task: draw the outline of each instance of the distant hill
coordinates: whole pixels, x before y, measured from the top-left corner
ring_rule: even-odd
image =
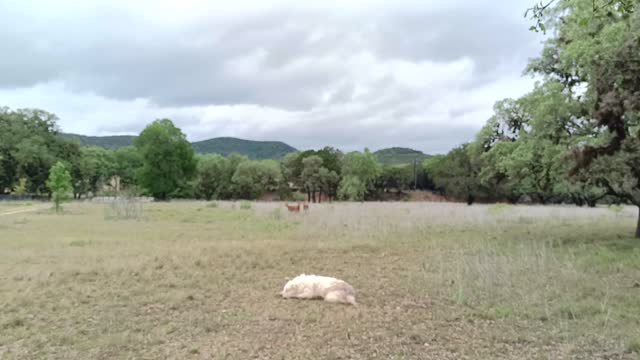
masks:
[[[393,165],[407,164],[411,163],[416,159],[420,162],[432,156],[423,153],[423,152],[409,148],[395,147],[391,147],[393,148],[382,149],[375,152],[374,153],[380,163],[384,164]]]
[[[78,141],[81,145],[92,146],[96,146],[113,149],[131,145],[133,144],[133,139],[136,137],[131,135],[113,136],[89,136],[73,134],[64,134],[64,133],[60,136],[70,139]]]
[[[247,140],[229,137],[221,137],[192,143],[195,152],[203,154],[207,154],[214,153],[226,156],[232,153],[245,155],[251,159],[259,160],[266,159],[280,159],[289,153],[298,151],[289,145],[282,142],[272,141],[257,141]],[[73,134],[60,134],[64,137],[78,141],[81,145],[96,146],[113,149],[131,145],[135,136],[128,135],[120,136],[88,136]]]
[[[226,156],[232,153],[236,153],[248,156],[251,159],[261,160],[264,159],[280,159],[289,153],[297,151],[296,149],[289,145],[282,142],[274,141],[254,141],[228,137],[222,137],[191,143],[195,151],[202,154],[214,153]]]

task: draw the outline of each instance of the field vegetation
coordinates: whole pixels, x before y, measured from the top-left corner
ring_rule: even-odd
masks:
[[[136,358],[225,359],[237,358],[290,359],[390,358],[395,359],[636,359],[640,351],[640,243],[631,236],[635,223],[635,209],[583,208],[553,206],[467,205],[438,203],[351,203],[313,205],[308,215],[288,213],[282,203],[175,202],[134,204],[136,212],[120,212],[110,204],[84,203],[66,204],[62,216],[46,209],[0,217],[0,359],[125,359]],[[287,279],[303,272],[342,277],[358,290],[358,307],[329,304],[321,301],[284,300],[277,295]],[[27,206],[4,203],[0,212]]]

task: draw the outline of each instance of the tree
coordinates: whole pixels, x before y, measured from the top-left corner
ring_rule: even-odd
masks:
[[[243,155],[236,154],[232,154],[227,157],[228,162],[227,166],[224,171],[224,182],[221,191],[220,197],[224,199],[228,199],[232,198],[234,199],[238,198],[236,188],[236,186],[233,182],[233,178],[238,168],[242,163],[250,161],[248,157]]]
[[[484,194],[484,190],[479,180],[479,164],[472,161],[472,157],[469,154],[469,144],[465,144],[455,148],[446,155],[438,155],[426,160],[425,165],[426,170],[432,179],[437,188],[442,189],[446,194],[457,197],[465,198],[469,205],[473,204],[478,196]]]
[[[330,201],[337,196],[338,189],[340,181],[340,176],[334,171],[328,169],[322,166],[319,171],[320,185],[321,191],[327,195]]]
[[[541,56],[531,62],[528,69],[530,73],[544,76],[546,82],[555,81],[562,85],[564,91],[581,104],[581,111],[574,116],[585,120],[584,128],[593,132],[592,136],[574,145],[572,153],[574,162],[570,174],[575,176],[584,170],[589,170],[590,177],[599,185],[615,196],[637,206],[639,210],[638,228],[635,235],[640,238],[640,161],[637,161],[638,145],[640,141],[640,67],[638,61],[640,46],[637,35],[640,31],[640,13],[633,11],[635,1],[609,1],[605,3],[607,9],[594,16],[594,2],[590,0],[557,0],[542,19],[554,29],[554,35],[547,40]]]
[[[238,164],[237,168],[232,178],[233,187],[234,191],[234,195],[240,198],[252,200],[260,197],[267,191],[276,191],[282,182],[282,175],[280,171],[279,165],[276,161],[270,160],[262,161],[244,161]]]
[[[27,189],[27,178],[20,178],[17,183],[12,190],[12,192],[19,195],[23,195],[26,193]]]
[[[605,16],[609,16],[615,12],[624,16],[627,16],[634,12],[637,0],[591,0],[591,17],[598,18]],[[529,17],[536,22],[530,28],[529,30],[546,32],[549,14],[550,10],[554,10],[553,6],[557,0],[548,0],[546,1],[541,1],[532,7],[527,9],[525,13],[525,17]],[[588,18],[583,18],[585,19],[579,23],[583,26],[585,26],[589,23]]]
[[[307,193],[307,197],[309,201],[316,202],[316,193],[321,191],[322,185],[322,180],[320,175],[320,171],[322,167],[323,162],[322,158],[316,155],[311,156],[307,157],[302,160],[303,165],[303,169],[301,173],[301,179],[303,186]]]
[[[564,168],[562,159],[567,149],[561,146],[554,145],[548,140],[537,138],[520,139],[513,150],[505,159],[504,164],[507,176],[513,181],[514,189],[516,193],[528,195],[537,200],[542,204],[549,202],[556,194],[554,193],[555,187],[563,173]]]
[[[219,198],[229,185],[226,172],[229,167],[229,160],[217,154],[199,156],[197,170],[197,191],[208,201],[215,197]]]
[[[196,169],[196,162],[193,149],[183,133],[168,119],[161,119],[155,121],[146,127],[134,141],[134,144],[140,153],[143,161],[143,166],[138,174],[139,183],[156,199],[165,200],[182,187],[186,187],[188,182],[194,176]]]
[[[363,201],[365,197],[367,190],[366,186],[357,176],[351,175],[347,175],[341,180],[338,192],[338,197],[343,200],[356,201]]]
[[[272,192],[280,189],[284,182],[281,170],[278,161],[272,160],[261,160],[260,163],[262,167],[262,177],[261,179],[263,187],[268,191]]]
[[[342,166],[343,153],[339,150],[332,147],[327,146],[320,150],[314,154],[318,156],[322,159],[322,166],[331,172],[332,171],[339,175],[341,174]]]
[[[80,149],[80,157],[71,165],[71,172],[73,180],[73,186],[74,198],[78,198],[90,192],[95,196],[99,190],[100,186],[110,177],[115,173],[115,168],[114,159],[112,151],[101,147],[89,146],[85,146]]]
[[[27,192],[34,193],[47,193],[46,182],[49,174],[49,170],[54,163],[59,160],[71,163],[80,156],[79,145],[69,142],[58,135],[57,119],[55,115],[42,110],[30,109],[11,110],[5,107],[0,107],[0,193],[13,188],[18,180],[22,178],[27,178]]]
[[[143,160],[140,154],[134,146],[126,146],[116,149],[113,153],[113,170],[112,175],[118,178],[121,186],[125,188],[129,188],[135,185],[138,171],[143,167]]]
[[[391,190],[395,190],[400,193],[401,192],[410,189],[414,182],[413,165],[383,165],[381,174],[376,183],[376,187],[381,191],[387,192]]]
[[[382,169],[376,157],[366,147],[364,152],[351,152],[345,155],[342,162],[342,174],[343,178],[340,184],[342,190],[338,190],[339,196],[344,199],[347,194],[350,199],[354,199],[352,195],[356,195],[360,201],[360,194],[364,191],[362,198],[374,190],[376,182],[382,171]]]
[[[51,193],[56,212],[60,212],[61,208],[61,203],[68,198],[68,194],[73,190],[71,182],[71,176],[62,162],[58,162],[50,169],[47,185]]]
[[[284,156],[280,163],[281,171],[283,175],[285,181],[289,183],[295,184],[299,183],[297,178],[301,172],[296,174],[297,170],[297,166],[301,152],[294,152],[288,154]]]

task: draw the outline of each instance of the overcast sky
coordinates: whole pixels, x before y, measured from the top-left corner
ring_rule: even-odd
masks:
[[[299,148],[317,148],[328,144],[346,150],[400,146],[415,148],[430,153],[440,153],[471,139],[491,114],[494,101],[523,94],[532,88],[533,80],[521,75],[529,57],[537,56],[542,36],[527,30],[531,23],[522,15],[533,0],[348,1],[326,0],[319,2],[292,1],[118,0],[37,1],[23,0],[0,2],[0,106],[40,108],[58,114],[62,131],[92,135],[135,134],[156,118],[171,118],[192,141],[227,135],[254,140],[280,140]]]

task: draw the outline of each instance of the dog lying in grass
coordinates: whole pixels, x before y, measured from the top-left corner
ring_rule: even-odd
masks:
[[[323,299],[328,302],[356,305],[354,288],[346,282],[335,278],[322,276],[301,274],[286,283],[281,293],[282,297],[287,298],[310,299]]]

